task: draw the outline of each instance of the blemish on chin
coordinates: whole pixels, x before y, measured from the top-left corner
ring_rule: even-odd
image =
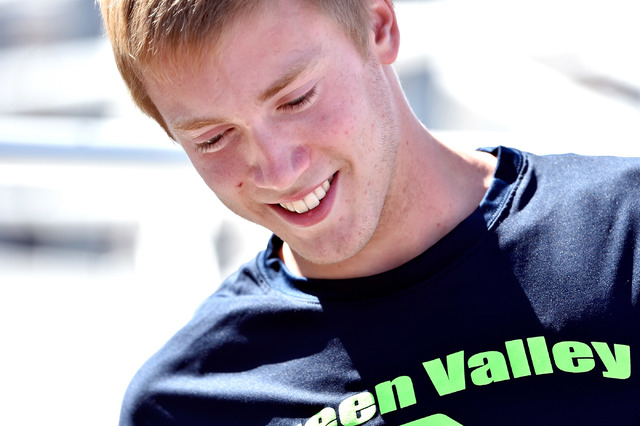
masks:
[[[243,186],[243,182],[239,182],[237,185],[237,188],[241,188]]]

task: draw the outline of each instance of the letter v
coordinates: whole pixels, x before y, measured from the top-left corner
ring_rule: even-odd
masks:
[[[437,359],[422,363],[425,369],[439,395],[442,396],[460,391],[466,389],[464,366],[464,350],[447,356],[447,368],[444,367],[441,359]]]

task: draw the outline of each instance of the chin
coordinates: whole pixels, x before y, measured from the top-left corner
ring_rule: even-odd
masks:
[[[361,234],[359,234],[360,239],[355,239],[352,234],[350,238],[345,236],[332,238],[328,238],[323,241],[319,240],[315,240],[311,246],[305,243],[297,245],[290,244],[291,249],[306,262],[314,265],[323,266],[335,266],[341,263],[348,261],[360,253],[367,244],[370,238],[361,239]]]

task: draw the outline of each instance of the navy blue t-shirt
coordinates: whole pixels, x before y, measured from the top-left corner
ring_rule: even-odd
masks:
[[[394,425],[417,426],[454,425],[561,425],[640,424],[640,381],[636,369],[640,364],[639,300],[640,282],[640,159],[564,156],[536,156],[505,148],[495,149],[498,165],[493,182],[477,210],[434,246],[401,267],[372,277],[344,280],[311,280],[292,276],[276,255],[282,241],[273,236],[268,248],[230,277],[200,308],[191,321],[140,369],[126,393],[120,425]]]

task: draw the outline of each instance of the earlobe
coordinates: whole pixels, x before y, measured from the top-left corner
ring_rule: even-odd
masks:
[[[390,0],[372,0],[371,16],[372,34],[371,46],[374,53],[382,64],[392,64],[396,60],[399,48],[399,41],[400,37],[394,9]]]

